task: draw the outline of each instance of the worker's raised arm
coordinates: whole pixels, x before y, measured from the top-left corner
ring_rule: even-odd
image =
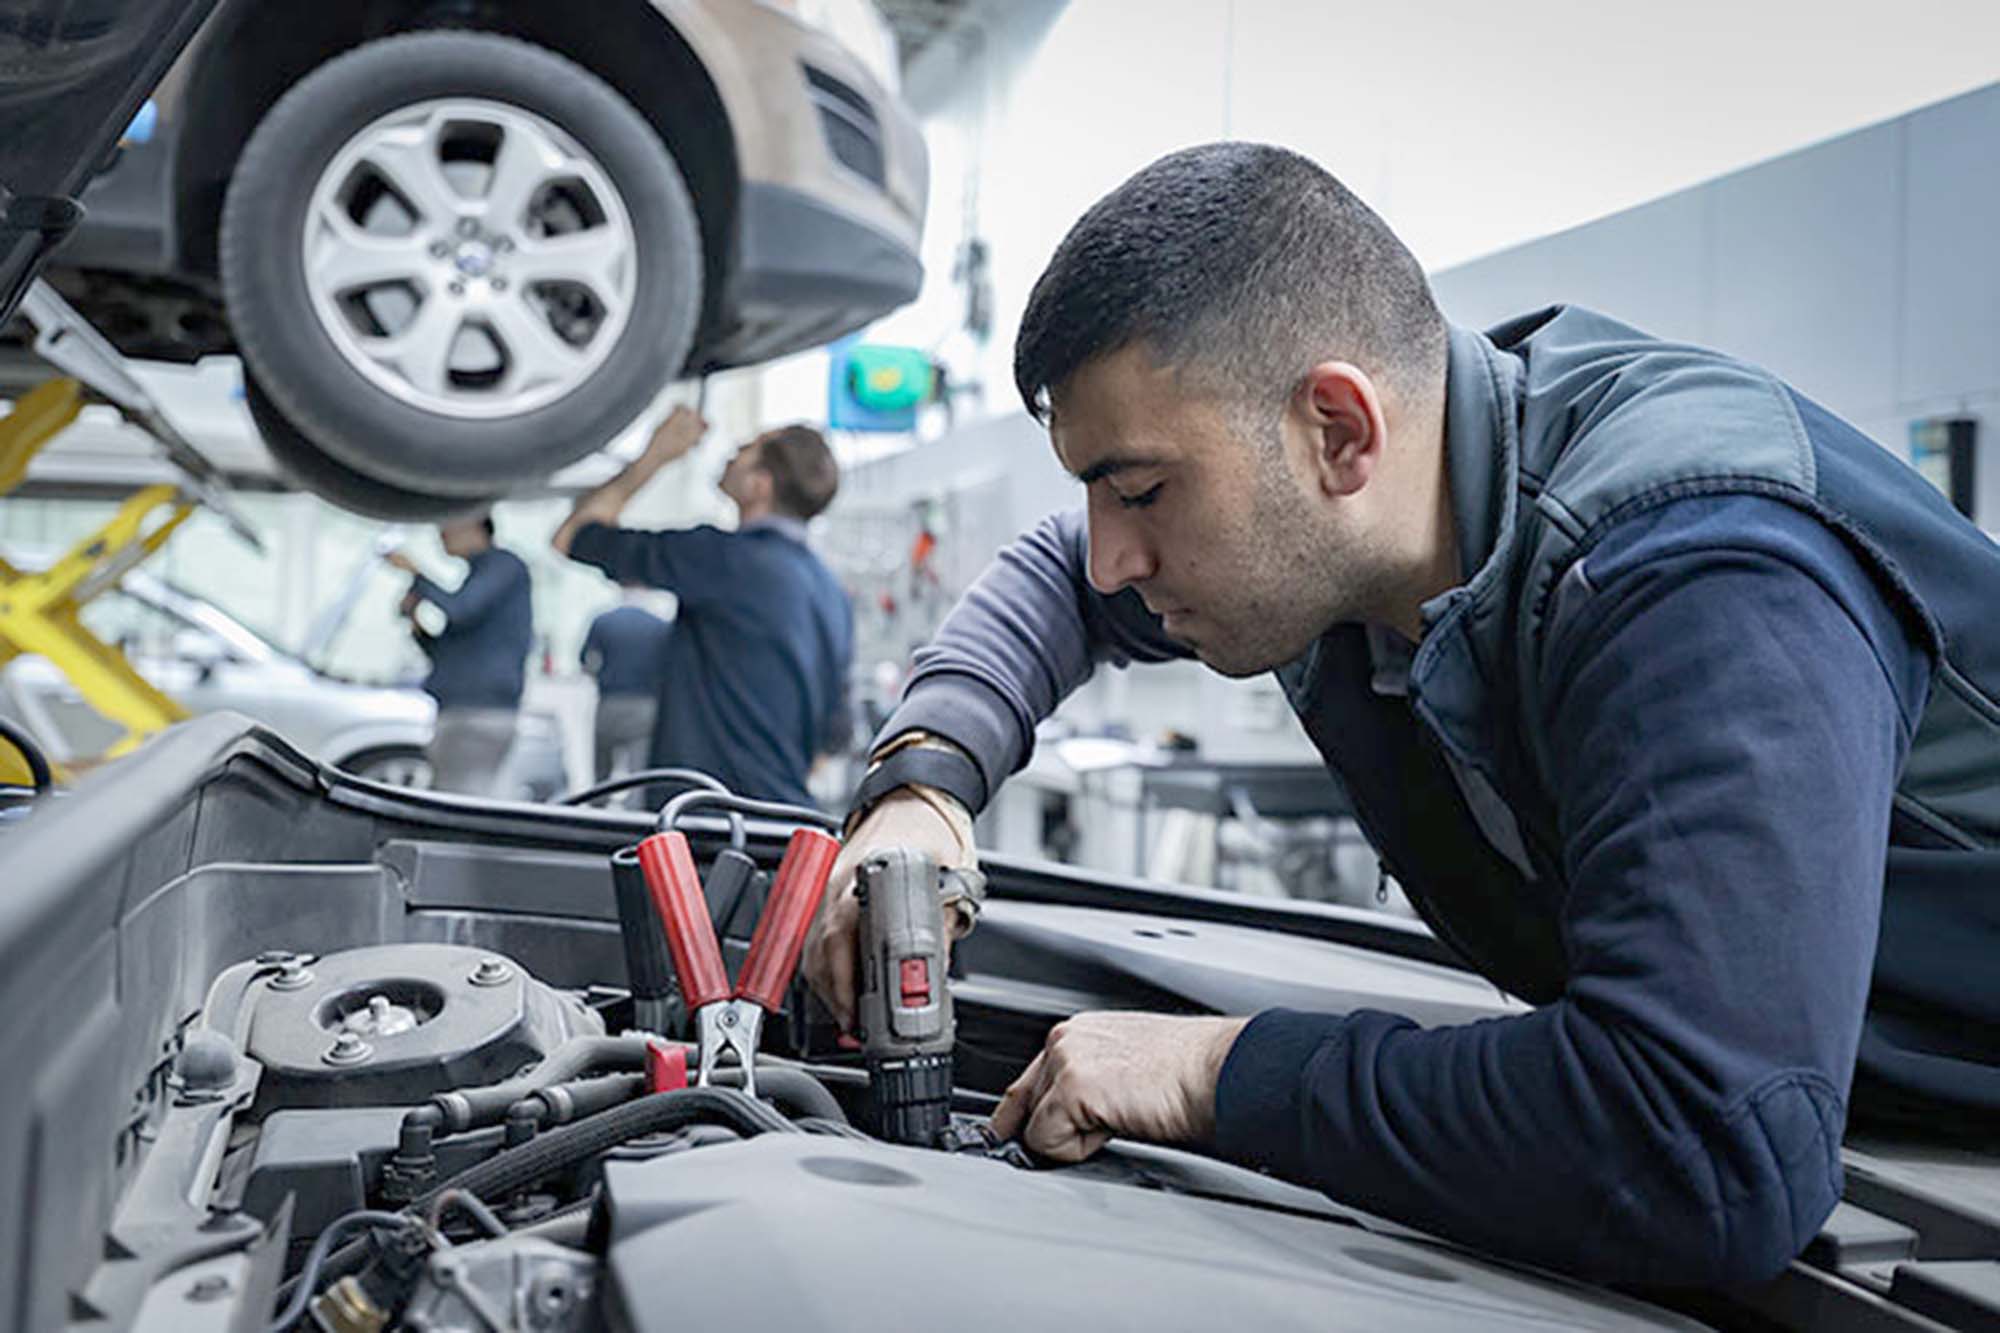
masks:
[[[630,501],[660,469],[690,452],[700,441],[708,425],[691,407],[679,406],[657,428],[641,455],[614,477],[582,497],[552,537],[551,544],[557,552],[568,556],[576,534],[591,523],[614,526]]]
[[[1003,550],[952,610],[931,642],[915,654],[915,669],[900,704],[876,738],[877,749],[905,733],[920,730],[952,741],[980,766],[986,798],[1029,757],[1036,726],[1089,677],[1098,662],[1163,661],[1190,656],[1188,650],[1169,639],[1133,590],[1106,597],[1088,584],[1088,535],[1084,513],[1076,511],[1050,516]]]

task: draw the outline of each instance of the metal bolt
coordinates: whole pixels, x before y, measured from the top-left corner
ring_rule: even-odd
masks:
[[[271,988],[278,991],[293,991],[305,988],[313,982],[313,974],[303,963],[295,957],[281,965],[279,972],[269,983]]]
[[[476,219],[468,217],[460,219],[457,225],[457,231],[461,236],[470,237],[477,235],[479,228]]]
[[[465,286],[461,281],[453,280],[448,285],[449,293],[455,296],[463,296],[465,291]]]
[[[492,290],[496,292],[504,292],[507,288],[507,281],[504,277],[496,276],[490,279],[490,285]]]
[[[207,1302],[219,1299],[230,1292],[232,1285],[227,1277],[220,1275],[209,1275],[198,1280],[188,1289],[186,1296],[189,1301]]]
[[[495,956],[487,956],[482,958],[469,979],[474,986],[488,987],[500,985],[511,979],[513,972],[505,960]]]
[[[502,235],[495,242],[495,246],[497,250],[503,253],[510,252],[515,248],[515,243],[510,237]]]
[[[432,256],[438,258],[443,258],[449,255],[451,251],[451,247],[449,243],[441,238],[430,243],[429,251]]]
[[[372,1047],[357,1034],[350,1031],[343,1031],[335,1039],[334,1043],[323,1055],[323,1061],[336,1066],[358,1064],[372,1057]]]
[[[574,1303],[575,1292],[564,1275],[551,1273],[537,1277],[531,1289],[530,1300],[534,1307],[545,1317],[557,1316],[567,1312]]]

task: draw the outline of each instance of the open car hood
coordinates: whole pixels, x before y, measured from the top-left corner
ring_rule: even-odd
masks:
[[[0,1235],[4,1328],[250,1328],[268,1318],[281,1276],[336,1213],[362,1204],[391,1159],[408,1105],[386,1072],[346,1074],[285,1055],[287,1039],[370,966],[408,982],[431,960],[504,959],[523,997],[516,1034],[613,1030],[624,967],[606,855],[651,830],[644,814],[481,801],[377,786],[319,766],[240,718],[222,714],[183,725],[0,836],[0,1057],[11,1074],[0,1104]],[[1268,1328],[1685,1328],[1765,1318],[1793,1328],[1939,1327],[1898,1321],[2000,1254],[2000,1170],[1877,1144],[1849,1157],[1850,1199],[1809,1254],[1769,1288],[1640,1299],[1485,1257],[1286,1184],[1193,1153],[1117,1143],[1082,1167],[1027,1170],[1022,1162],[896,1146],[825,1124],[820,1129],[627,1155],[600,1163],[578,1248],[509,1258],[564,1263],[564,1291],[590,1293],[572,1321],[547,1327],[657,1329],[728,1320],[750,1328],[877,1328],[885,1317],[1011,1331],[1039,1315],[1090,1327],[1185,1327],[1198,1311],[1248,1316]],[[1446,1024],[1517,1010],[1415,928],[1371,914],[1130,882],[995,858],[983,925],[954,956],[959,1109],[987,1108],[1060,1018],[1085,1007],[1238,1012],[1279,1004],[1335,1011],[1369,1006]],[[810,1026],[795,1012],[787,1040],[836,1091],[861,1071],[809,1046]],[[227,1070],[197,1088],[186,1050],[234,1033]],[[752,823],[747,850],[774,866],[790,829]],[[701,862],[724,844],[720,821],[689,829]],[[452,1250],[460,1274],[480,1272],[475,1242]],[[288,966],[323,975],[288,989],[270,974]],[[420,1296],[448,1328],[454,1293]],[[740,960],[748,928],[723,930],[725,951]],[[478,1084],[457,1055],[452,1087]]]

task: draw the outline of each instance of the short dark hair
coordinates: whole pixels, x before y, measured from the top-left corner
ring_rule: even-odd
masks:
[[[482,526],[489,541],[497,538],[497,530],[493,519],[490,514],[482,517]]]
[[[1166,365],[1212,386],[1255,412],[1276,412],[1311,365],[1331,356],[1351,360],[1392,389],[1417,388],[1443,364],[1446,328],[1420,264],[1382,220],[1328,172],[1296,153],[1266,145],[1224,141],[1175,152],[1144,168],[1090,208],[1065,237],[1030,294],[1015,348],[1015,382],[1029,413],[1046,422],[1052,398],[1084,364],[1142,342]]]
[[[839,466],[820,431],[797,423],[770,431],[759,438],[758,462],[773,478],[773,505],[779,512],[801,519],[811,519],[824,510],[836,496],[839,483]]]

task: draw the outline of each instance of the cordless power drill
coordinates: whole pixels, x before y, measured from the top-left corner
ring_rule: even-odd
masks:
[[[857,871],[862,970],[858,1009],[859,1034],[870,1079],[869,1111],[872,1131],[890,1142],[929,1147],[949,1125],[953,1071],[954,1018],[946,977],[948,941],[941,902],[941,871],[932,856],[910,848],[893,848],[870,857]]]

